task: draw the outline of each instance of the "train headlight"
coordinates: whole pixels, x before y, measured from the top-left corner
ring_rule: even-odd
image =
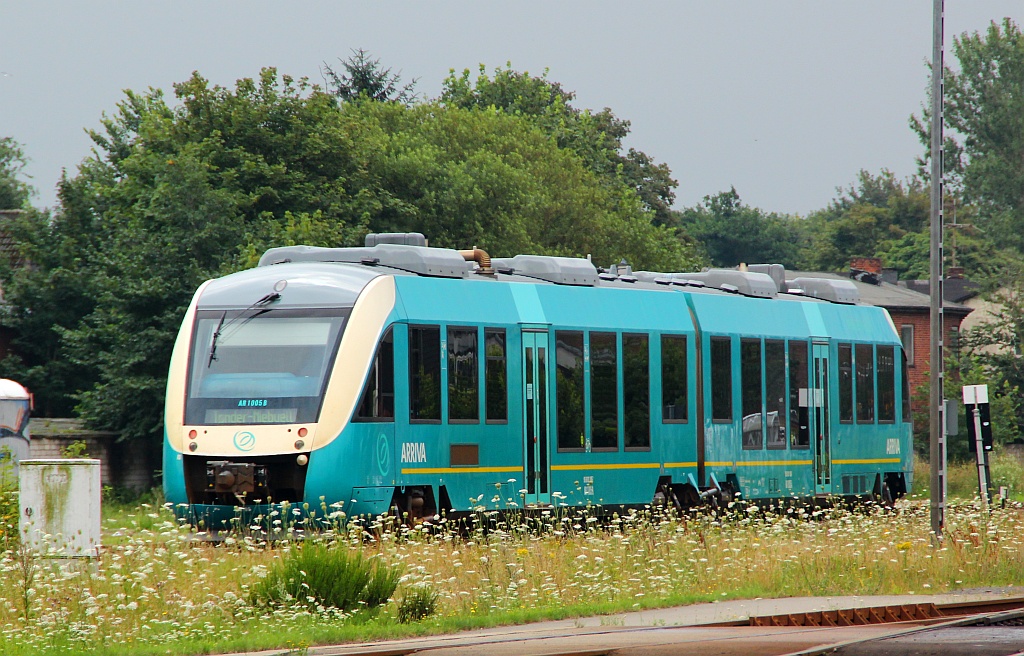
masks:
[[[297,440],[294,444],[295,449],[297,450],[301,450],[304,446],[304,441],[302,440]]]
[[[308,462],[308,456],[304,454],[297,455],[296,463],[300,466],[305,466]]]
[[[195,452],[197,450],[198,446],[196,442],[191,442],[189,445],[189,449],[191,452]]]

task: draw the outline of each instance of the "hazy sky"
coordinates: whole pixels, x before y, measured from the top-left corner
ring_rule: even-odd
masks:
[[[927,98],[933,3],[927,0],[766,1],[504,2],[258,2],[46,2],[6,0],[0,4],[0,136],[12,136],[25,147],[38,205],[52,206],[61,169],[73,174],[92,146],[84,130],[97,128],[103,112],[113,112],[125,89],[162,88],[171,96],[171,84],[187,79],[194,70],[225,87],[268,66],[321,83],[320,67],[363,47],[407,80],[419,77],[418,92],[435,98],[449,70],[476,69],[482,62],[491,70],[510,61],[515,69],[542,73],[577,93],[577,107],[608,108],[633,124],[629,144],[668,164],[678,182],[676,208],[697,204],[703,197],[735,186],[744,202],[767,210],[805,214],[830,202],[837,187],[850,185],[859,169],[890,169],[901,177],[914,173],[922,149],[907,122]],[[989,21],[1009,16],[1024,24],[1022,0],[946,0],[947,63],[953,34],[986,29]]]

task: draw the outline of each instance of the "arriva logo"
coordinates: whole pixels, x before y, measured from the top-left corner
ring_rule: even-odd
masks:
[[[390,446],[386,435],[382,432],[378,437],[376,449],[378,469],[382,476],[387,476],[390,468]]]
[[[256,440],[255,435],[249,431],[240,431],[235,433],[233,440],[235,446],[238,450],[246,452],[255,449]]]
[[[411,462],[415,463],[426,462],[427,458],[425,448],[425,443],[402,443],[401,462]]]

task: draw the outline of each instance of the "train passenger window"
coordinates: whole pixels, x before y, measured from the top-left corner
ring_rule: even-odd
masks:
[[[372,361],[362,397],[355,417],[356,421],[394,421],[394,359],[393,330],[389,327],[378,345],[376,353]]]
[[[853,353],[852,344],[838,344],[838,353],[839,393],[839,418],[842,423],[852,423],[854,416]]]
[[[688,371],[687,366],[687,339],[685,335],[661,335],[661,350],[662,374],[661,378],[662,390],[662,412],[663,422],[668,423],[685,422],[687,418],[688,401],[687,392]]]
[[[908,357],[904,351],[902,362],[902,416],[903,422],[912,423],[913,419],[912,413],[910,383],[908,365]]]
[[[447,333],[448,369],[448,399],[449,421],[462,422],[475,422],[479,420],[478,370],[477,350],[478,332],[477,327],[449,327]]]
[[[436,326],[411,326],[409,330],[410,403],[410,421],[437,422],[441,417],[441,373],[440,328]]]
[[[762,365],[762,347],[760,339],[741,339],[741,385],[742,407],[742,449],[761,449],[763,445],[763,388]]]
[[[615,333],[605,333],[591,332],[589,336],[591,371],[590,399],[591,403],[591,438],[593,450],[601,450],[618,449],[618,368]]]
[[[712,337],[710,341],[711,355],[711,387],[712,417],[713,421],[728,422],[733,422],[732,397],[732,376],[731,339],[727,337]]]
[[[874,361],[872,344],[857,344],[855,353],[857,378],[856,389],[857,423],[872,423],[874,419]]]
[[[876,362],[878,397],[878,421],[888,423],[895,422],[896,414],[895,373],[894,347],[878,345],[876,349]]]
[[[780,340],[765,340],[765,364],[766,426],[766,445],[768,449],[785,449],[787,444],[786,429],[786,395],[787,397],[785,346],[784,342]]]
[[[801,408],[799,403],[800,391],[808,388],[809,343],[801,341],[789,341],[789,429],[791,438],[791,448],[798,449],[809,449],[810,441],[808,408]]]
[[[651,445],[650,436],[650,408],[649,337],[644,334],[623,334],[622,340],[623,360],[624,441],[626,450],[649,450]]]
[[[584,424],[584,362],[583,333],[579,331],[556,331],[556,392],[557,442],[559,450],[581,450],[585,447]]]
[[[485,346],[486,362],[485,366],[486,402],[486,418],[488,422],[508,422],[506,334],[505,330],[488,328],[485,332]]]

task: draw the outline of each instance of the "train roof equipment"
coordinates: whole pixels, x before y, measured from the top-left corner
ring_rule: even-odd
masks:
[[[860,299],[859,292],[854,282],[847,280],[806,277],[801,277],[788,282],[789,293],[801,293],[806,296],[843,304],[857,304]]]
[[[482,274],[503,279],[587,287],[631,285],[638,282],[647,287],[684,287],[702,291],[735,294],[757,298],[775,298],[782,294],[842,304],[858,304],[861,298],[853,281],[829,278],[801,277],[786,282],[784,266],[777,264],[752,264],[744,270],[715,268],[697,272],[670,272],[634,271],[624,260],[600,270],[587,258],[578,258],[521,254],[508,258],[491,258],[481,249],[460,250],[430,247],[421,233],[371,233],[366,236],[365,246],[332,248],[299,245],[268,249],[258,262],[260,267],[292,262],[349,264],[383,268],[418,276],[464,279]]]
[[[511,258],[492,259],[492,264],[498,271],[538,279],[556,284],[582,286],[594,286],[598,284],[599,276],[596,268],[588,259],[548,256],[526,255],[518,255]]]

